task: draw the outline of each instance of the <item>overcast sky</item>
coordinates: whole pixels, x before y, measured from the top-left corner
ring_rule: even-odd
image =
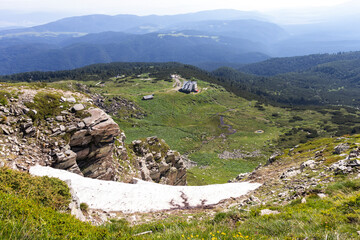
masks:
[[[78,14],[91,14],[95,13],[110,14],[118,14],[125,13],[141,15],[158,14],[164,15],[169,14],[183,13],[214,9],[230,9],[247,10],[268,11],[281,9],[332,6],[346,2],[350,0],[175,0],[88,0],[0,0],[0,10],[14,10],[28,12],[68,12]]]
[[[266,13],[272,21],[279,23],[298,23],[315,22],[325,15],[339,15],[356,14],[360,15],[360,0],[175,0],[74,0],[0,0],[0,27],[23,26],[33,26],[57,20],[65,17],[92,14],[106,14],[110,15],[123,14],[148,15],[154,14],[161,15],[168,15],[218,9],[233,9],[247,11],[256,11]]]

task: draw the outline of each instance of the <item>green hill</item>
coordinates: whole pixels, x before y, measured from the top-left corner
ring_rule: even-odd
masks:
[[[113,116],[126,135],[128,145],[133,140],[154,135],[164,139],[171,147],[198,164],[188,170],[188,181],[190,185],[224,183],[244,172],[243,181],[256,181],[264,184],[249,196],[224,202],[212,209],[189,209],[172,212],[152,213],[136,215],[137,224],[132,224],[133,215],[119,215],[117,219],[97,227],[81,222],[69,215],[67,207],[70,200],[69,190],[64,183],[52,178],[39,178],[0,167],[0,238],[9,239],[217,239],[325,239],[358,239],[359,226],[359,167],[355,165],[341,172],[332,165],[344,159],[358,160],[360,135],[341,135],[359,132],[360,112],[353,108],[335,107],[310,108],[278,107],[252,99],[246,88],[232,88],[233,93],[226,90],[231,88],[231,81],[224,81],[194,67],[174,63],[162,64],[137,64],[124,64],[97,65],[71,71],[26,73],[7,77],[7,81],[21,82],[5,84],[17,86],[26,84],[36,88],[59,88],[64,90],[81,91],[101,101],[103,108]],[[169,76],[175,73],[185,78],[197,81],[199,92],[187,94],[178,91],[177,81]],[[145,101],[141,97],[154,93],[154,99]],[[338,145],[348,146],[339,152],[334,150]],[[272,213],[268,215],[261,215],[264,210]],[[279,155],[268,160],[274,152]],[[227,68],[237,76],[237,72]],[[262,166],[254,170],[261,162]],[[247,98],[241,97],[242,92]],[[245,77],[250,75],[240,74]]]
[[[165,139],[172,149],[177,150],[199,165],[188,171],[188,182],[192,185],[200,185],[214,183],[223,183],[243,172],[251,171],[258,165],[264,162],[275,150],[290,147],[317,137],[338,135],[355,133],[359,131],[357,124],[359,120],[358,112],[350,109],[333,108],[325,109],[298,109],[276,107],[250,99],[255,95],[240,89],[236,95],[213,82],[222,82],[205,72],[191,66],[174,63],[162,64],[123,63],[115,64],[97,65],[71,71],[26,73],[9,76],[8,79],[19,80],[32,76],[33,80],[52,81],[48,86],[84,91],[90,94],[99,94],[103,96],[104,106],[108,106],[109,111],[127,135],[127,143],[144,137],[155,136]],[[200,92],[196,94],[187,94],[179,92],[174,86],[175,81],[169,76],[174,73],[179,73],[183,78],[197,80]],[[111,111],[123,99],[133,104],[134,108],[121,107]],[[154,99],[149,101],[143,101],[142,96],[154,94]],[[233,157],[224,157],[224,154],[229,155]],[[142,119],[139,115],[146,115]],[[245,98],[241,97],[242,92]]]
[[[249,73],[244,73],[228,68],[220,68],[213,72],[213,75],[217,77],[219,83],[223,85],[228,89],[238,94],[240,88],[257,95],[263,99],[274,104],[289,105],[320,105],[324,106],[333,105],[342,105],[356,107],[360,104],[360,100],[358,97],[360,90],[359,86],[360,74],[360,67],[359,52],[328,55],[312,55],[301,57],[274,59],[248,66],[240,69]]]

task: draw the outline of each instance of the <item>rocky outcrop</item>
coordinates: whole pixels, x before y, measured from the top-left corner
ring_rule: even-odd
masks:
[[[10,167],[26,171],[32,166],[37,164],[65,170],[87,177],[105,180],[131,182],[133,178],[138,178],[159,183],[174,185],[186,185],[186,168],[183,160],[179,153],[170,150],[169,146],[162,140],[155,137],[134,141],[129,153],[125,144],[125,134],[121,132],[118,126],[110,116],[92,104],[93,100],[79,93],[67,92],[55,89],[37,90],[24,88],[16,89],[11,88],[8,92],[17,92],[17,98],[9,98],[7,106],[0,106],[0,159],[1,165],[6,165]],[[46,105],[47,98],[51,100],[52,108]]]
[[[88,177],[109,180],[118,180],[121,172],[118,158],[112,158],[115,152],[120,159],[127,155],[124,147],[123,138],[119,137],[121,132],[117,124],[103,110],[91,106],[91,101],[83,95],[78,93],[64,92],[60,90],[48,89],[46,91],[23,88],[24,89],[9,89],[9,93],[17,90],[18,98],[9,98],[7,106],[0,106],[0,116],[2,120],[0,124],[0,141],[1,145],[0,152],[1,159],[10,167],[26,171],[31,166],[37,164],[62,169]],[[56,114],[46,117],[38,117],[42,109],[36,107],[35,97],[42,94],[51,94],[52,99],[58,97],[54,108],[48,111]],[[118,139],[118,148],[114,144]],[[41,108],[48,107],[41,104]]]
[[[150,181],[163,184],[174,185],[186,185],[186,168],[183,160],[178,152],[170,150],[169,146],[163,140],[156,137],[150,137],[145,139],[133,141],[131,145],[131,148],[136,156],[141,174],[141,178],[146,181]]]
[[[226,151],[222,152],[224,153],[218,154],[218,157],[221,159],[239,159],[250,158],[263,156],[260,150],[258,150],[251,152],[244,152],[244,151],[240,149],[237,149],[232,152]]]
[[[76,130],[72,135],[69,144],[72,150],[76,155],[76,162],[84,176],[94,178],[108,180],[116,180],[116,169],[119,167],[117,162],[113,160],[112,154],[114,149],[114,144],[116,137],[120,135],[120,130],[117,124],[113,121],[111,117],[102,110],[97,108],[90,108],[87,112],[91,115],[83,119]]]
[[[92,97],[94,104],[98,107],[102,109],[107,113],[120,118],[122,119],[135,118],[139,119],[143,118],[147,115],[146,114],[138,105],[133,102],[126,99],[118,96],[114,97],[105,97],[98,94],[94,94],[90,97]]]

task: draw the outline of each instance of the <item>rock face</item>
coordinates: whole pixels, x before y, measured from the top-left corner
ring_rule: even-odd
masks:
[[[92,108],[86,111],[91,115],[83,120],[83,124],[79,124],[77,130],[71,137],[69,145],[70,145],[71,149],[76,155],[76,161],[81,171],[84,175],[86,177],[108,180],[112,180],[116,179],[116,173],[115,169],[118,168],[118,164],[113,159],[112,155],[114,148],[114,144],[116,137],[120,134],[120,130],[117,124],[112,119],[112,118],[99,108]]]
[[[16,99],[9,100],[7,105],[0,107],[0,132],[0,154],[7,166],[25,171],[31,166],[38,164],[66,170],[87,177],[108,180],[118,180],[121,171],[118,159],[126,159],[127,155],[124,145],[124,138],[118,138],[120,130],[117,124],[101,109],[92,107],[87,98],[79,93],[64,92],[60,90],[47,90],[47,94],[52,94],[59,97],[56,109],[50,109],[57,114],[44,118],[35,118],[42,109],[34,109],[27,107],[28,103],[34,103],[30,106],[37,106],[34,102],[35,96],[42,96],[38,93],[44,94],[44,91],[23,88]],[[118,139],[118,148],[114,143]],[[118,157],[112,158],[115,152]],[[15,90],[9,88],[10,92]]]
[[[6,165],[12,168],[26,171],[32,166],[37,164],[65,170],[87,177],[106,180],[130,182],[135,178],[141,178],[148,181],[173,185],[186,185],[186,169],[184,162],[179,153],[170,150],[169,146],[162,140],[155,137],[137,141],[131,144],[132,151],[128,152],[125,142],[125,136],[111,117],[102,110],[92,105],[92,100],[79,93],[66,92],[54,89],[38,90],[24,88],[18,89],[10,88],[8,92],[18,92],[17,98],[11,98],[5,106],[0,106],[0,165]],[[46,101],[46,94],[51,94],[50,98],[57,102],[50,109],[46,109],[46,104],[37,105],[36,101]]]
[[[141,174],[141,178],[146,181],[150,181],[163,184],[174,185],[186,185],[186,168],[184,162],[179,153],[174,151],[170,150],[168,145],[162,140],[156,137],[150,137],[143,140],[137,140],[132,142],[131,147],[135,154],[137,158],[138,163]]]

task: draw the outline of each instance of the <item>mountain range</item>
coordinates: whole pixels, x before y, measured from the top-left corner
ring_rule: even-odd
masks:
[[[148,16],[120,15],[111,16],[105,15],[91,15],[65,18],[54,22],[28,28],[19,28],[0,31],[0,75],[31,71],[48,71],[72,69],[90,64],[120,61],[129,62],[163,62],[174,61],[199,66],[209,71],[222,66],[238,67],[244,64],[259,62],[274,57],[294,56],[315,53],[329,53],[358,50],[360,46],[360,34],[348,24],[354,17],[332,25],[333,21],[316,24],[283,26],[270,22],[266,16],[256,12],[246,12],[234,10],[215,10],[196,13],[164,16],[152,15]]]

